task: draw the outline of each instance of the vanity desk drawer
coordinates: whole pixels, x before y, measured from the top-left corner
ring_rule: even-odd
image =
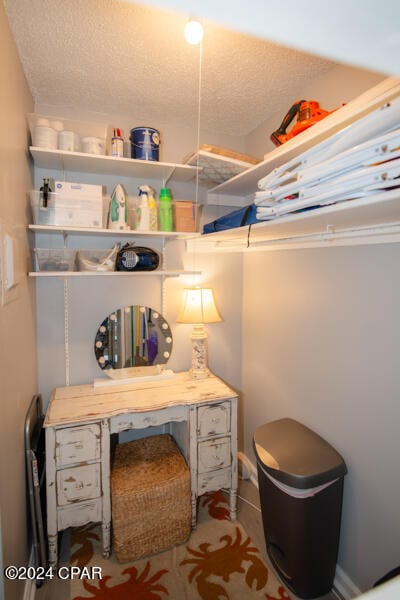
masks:
[[[229,436],[224,438],[214,439],[200,442],[198,446],[198,469],[199,473],[203,473],[230,466],[231,464],[231,441]]]
[[[78,527],[86,524],[90,522],[100,522],[102,519],[102,502],[100,498],[96,500],[82,503],[78,505],[60,507],[57,512],[57,526],[60,531],[70,527]]]
[[[65,428],[56,430],[55,437],[55,455],[57,468],[83,462],[100,459],[100,425],[96,423],[91,424]]]
[[[94,463],[96,464],[86,465],[68,468],[57,471],[57,500],[58,506],[62,506],[81,501],[91,500],[100,496],[101,492],[100,463]]]
[[[219,490],[222,488],[230,488],[231,484],[231,467],[226,469],[222,469],[218,471],[200,474],[198,476],[198,494],[201,495],[208,492]]]
[[[197,409],[197,425],[199,436],[204,437],[213,435],[217,435],[230,432],[231,412],[231,406],[230,402],[225,402],[214,405],[202,406]]]
[[[186,421],[188,418],[188,408],[185,406],[173,406],[161,410],[145,412],[135,412],[116,415],[110,418],[110,433],[118,433],[125,430],[136,429],[143,429],[152,426],[158,426],[170,422],[175,422]]]

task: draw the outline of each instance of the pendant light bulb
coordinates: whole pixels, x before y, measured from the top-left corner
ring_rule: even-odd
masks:
[[[184,29],[184,33],[186,41],[191,45],[195,45],[199,44],[203,37],[203,28],[200,22],[191,18],[186,24]]]

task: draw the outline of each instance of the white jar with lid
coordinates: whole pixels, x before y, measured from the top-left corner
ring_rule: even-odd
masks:
[[[94,154],[99,155],[105,155],[105,142],[103,139],[96,137],[83,137],[81,141],[82,141],[82,151],[86,153]]]
[[[38,124],[33,128],[32,133],[32,142],[33,146],[45,148],[50,149],[57,149],[58,145],[58,132],[54,128],[50,127],[49,121],[45,119],[38,119]]]

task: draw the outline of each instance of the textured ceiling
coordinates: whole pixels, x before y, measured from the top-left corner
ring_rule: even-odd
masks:
[[[189,125],[196,113],[198,91],[199,47],[189,46],[183,38],[183,29],[188,17],[171,11],[159,10],[114,0],[4,0],[22,63],[36,104],[59,107],[62,115],[65,108],[78,107],[86,112],[129,116],[134,113],[136,122],[151,123],[178,122]],[[285,111],[311,80],[321,75],[333,66],[331,62],[225,29],[204,21],[205,31],[203,47],[202,90],[202,126],[206,130],[216,129],[228,135],[245,136],[273,113]]]

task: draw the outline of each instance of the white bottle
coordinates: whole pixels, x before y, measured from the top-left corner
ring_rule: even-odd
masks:
[[[139,187],[139,196],[137,213],[136,226],[137,230],[145,231],[149,231],[150,227],[150,213],[148,199],[148,194],[150,189],[148,185],[143,185]]]

